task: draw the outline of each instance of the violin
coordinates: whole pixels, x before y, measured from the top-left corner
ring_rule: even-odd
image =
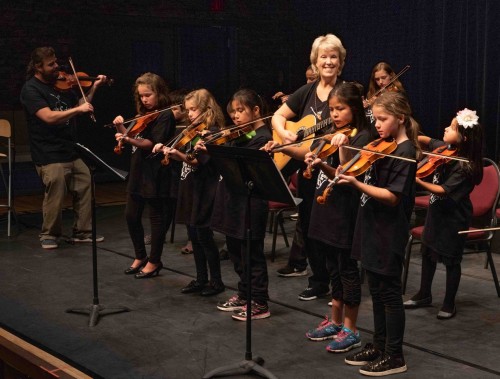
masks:
[[[200,132],[207,128],[207,125],[204,123],[198,123],[196,124],[192,124],[185,128],[174,140],[169,146],[173,149],[181,149],[189,143],[198,136]],[[170,163],[169,158],[167,153],[161,161],[162,165],[167,165]]]
[[[122,153],[123,146],[123,142],[122,142],[125,137],[134,137],[141,132],[147,127],[149,123],[157,119],[160,113],[161,112],[153,112],[145,115],[141,117],[136,119],[137,121],[129,126],[118,142],[117,146],[114,147],[114,152],[119,155]]]
[[[207,134],[205,140],[202,136],[205,144],[222,145],[232,141],[236,140],[241,137],[256,130],[265,125],[266,124],[262,124],[256,125],[258,121],[261,121],[272,117],[272,115],[264,117],[250,121],[250,122],[232,127],[227,128],[219,132],[212,134]],[[187,154],[187,160],[194,160],[198,154],[199,150],[195,150]]]
[[[430,175],[441,165],[448,162],[450,159],[447,157],[453,157],[457,156],[457,149],[449,145],[444,145],[446,146],[441,146],[432,151],[433,156],[429,154],[425,157],[418,163],[417,167],[416,178],[424,178]]]
[[[348,137],[352,137],[357,133],[356,129],[353,129],[351,125],[346,125],[337,130],[333,133],[323,136],[319,144],[316,148],[314,152],[314,158],[318,158],[323,160],[334,153],[338,150],[338,146],[329,143],[334,136],[340,133],[345,135]],[[303,172],[303,177],[307,179],[311,179],[314,168],[312,164],[308,164],[307,168]]]
[[[59,75],[54,85],[55,89],[62,91],[68,91],[74,88],[78,87],[78,81],[82,87],[88,89],[94,84],[92,83],[100,78],[96,77],[92,77],[83,72],[76,72],[76,76],[72,74],[69,74],[64,71],[59,71]],[[110,86],[114,84],[114,79],[108,79],[104,82]]]
[[[72,71],[73,72],[76,84],[78,87],[82,96],[83,101],[86,103],[88,103],[88,101],[78,77],[76,70],[71,57],[69,57],[68,60],[70,64]],[[91,113],[90,111],[89,115],[92,121],[96,122],[96,119],[92,111]]]
[[[347,163],[343,165],[339,174],[354,176],[358,176],[366,172],[374,162],[390,154],[397,149],[397,144],[394,139],[390,138],[386,139],[381,138],[371,142],[358,151],[358,153]],[[319,204],[324,204],[329,196],[334,186],[340,179],[339,175],[336,175],[325,188],[322,194],[316,199]],[[399,158],[401,157],[391,156],[395,158]]]
[[[149,117],[152,113],[162,113],[166,111],[170,110],[175,107],[180,105],[182,104],[175,104],[177,105],[172,105],[166,108],[158,109],[152,112],[148,113],[144,115],[137,116],[123,121],[123,125],[127,124],[145,117]],[[104,125],[104,127],[114,127],[115,125],[114,123],[111,123]]]

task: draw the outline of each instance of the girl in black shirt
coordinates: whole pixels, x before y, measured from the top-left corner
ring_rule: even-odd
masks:
[[[246,270],[246,253],[247,247],[245,222],[247,209],[247,197],[233,192],[223,179],[219,182],[211,224],[213,229],[226,235],[227,249],[235,271],[239,275],[238,293],[227,300],[218,304],[217,309],[224,311],[232,311],[232,318],[241,321],[246,321],[247,308],[248,308],[246,296],[247,289]],[[268,305],[268,276],[266,259],[264,253],[264,240],[266,232],[266,223],[268,211],[268,201],[252,198],[250,204],[252,239],[250,243],[251,275],[251,288],[252,294],[251,319],[262,319],[270,316]],[[230,142],[231,146],[253,149],[259,149],[272,139],[270,128],[262,118],[265,112],[263,101],[255,91],[247,89],[242,89],[234,94],[231,100],[232,117],[237,125],[253,123],[254,130],[249,133]]]
[[[188,159],[187,153],[159,144],[154,147],[153,151],[161,151],[172,158],[183,161],[179,189],[176,217],[176,222],[188,225],[189,237],[192,242],[194,259],[197,273],[196,280],[192,280],[188,285],[181,289],[182,294],[197,293],[203,296],[211,296],[226,290],[221,278],[221,272],[218,247],[215,243],[210,225],[210,220],[212,213],[215,194],[219,178],[218,174],[208,155],[202,153],[193,159]],[[210,92],[205,89],[198,89],[187,94],[184,100],[184,106],[187,111],[190,122],[196,124],[202,123],[206,125],[206,130],[214,132],[220,130],[224,125],[224,116],[219,106]],[[189,150],[194,141],[190,141],[186,150]],[[210,282],[208,276],[207,263],[210,273]]]
[[[315,329],[309,330],[305,336],[311,340],[318,341],[336,338],[326,347],[329,352],[345,352],[361,345],[359,332],[357,331],[356,324],[361,295],[360,279],[357,261],[351,258],[351,248],[360,194],[355,188],[344,186],[334,186],[324,205],[313,200],[309,233],[314,250],[324,250],[332,288],[332,319],[324,321]],[[352,82],[344,82],[331,91],[328,99],[330,115],[335,125],[331,133],[350,124],[353,131],[350,137],[342,133],[337,133],[331,141],[333,146],[351,145],[360,148],[372,141],[375,135],[365,116],[362,101],[362,86]],[[322,168],[317,180],[315,197],[321,196],[329,183],[328,179],[334,179],[337,165],[346,163],[355,154],[350,150],[340,148],[323,162],[311,152],[306,154],[305,163]]]
[[[438,319],[450,319],[456,314],[455,299],[461,276],[461,262],[466,239],[466,235],[458,235],[458,231],[468,229],[473,210],[469,196],[475,186],[481,182],[483,169],[482,164],[483,131],[475,111],[464,109],[458,113],[444,132],[443,141],[436,140],[423,136],[419,136],[419,142],[427,145],[431,151],[440,146],[447,145],[456,147],[458,155],[468,159],[469,163],[451,161],[438,167],[435,172],[431,184],[418,178],[415,181],[431,194],[422,240],[422,269],[420,291],[409,300],[404,303],[406,309],[432,305],[431,287],[438,260],[446,266],[446,290],[443,305],[437,316]]]
[[[150,122],[143,131],[132,137],[126,136],[123,116],[117,116],[113,121],[117,130],[115,137],[118,142],[131,144],[132,148],[132,155],[127,190],[127,202],[125,210],[125,215],[129,231],[134,247],[136,257],[131,266],[125,270],[125,274],[130,275],[134,274],[137,279],[148,278],[158,275],[163,266],[161,259],[167,226],[166,220],[172,220],[172,203],[169,199],[169,189],[171,182],[171,170],[161,164],[161,157],[146,159],[155,143],[164,143],[173,136],[175,131],[175,119],[171,110],[159,114],[157,118]],[[152,73],[145,73],[136,80],[134,96],[138,115],[142,115],[168,106],[167,86],[162,78]],[[151,249],[149,259],[147,255],[144,240],[144,229],[142,223],[142,216],[146,203],[150,209],[149,215],[151,224]]]
[[[352,257],[359,260],[365,270],[373,303],[374,329],[373,345],[368,343],[361,352],[346,357],[346,363],[354,365],[365,365],[359,370],[362,374],[373,376],[381,376],[407,371],[402,349],[405,324],[405,317],[402,296],[401,276],[405,247],[408,239],[409,223],[414,201],[416,164],[405,160],[385,157],[374,162],[365,174],[364,182],[358,181],[356,177],[340,174],[341,168],[337,170],[338,184],[352,185],[362,193],[357,218],[352,247]],[[418,147],[417,137],[418,127],[411,117],[411,110],[405,96],[397,92],[386,92],[378,97],[373,104],[373,111],[376,121],[375,125],[380,137],[387,140],[394,139],[398,148],[391,154],[409,159],[415,159]]]

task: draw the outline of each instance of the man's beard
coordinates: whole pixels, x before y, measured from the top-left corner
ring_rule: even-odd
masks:
[[[55,84],[59,75],[59,71],[55,71],[57,72],[43,73],[41,73],[42,79],[46,82],[51,84]]]

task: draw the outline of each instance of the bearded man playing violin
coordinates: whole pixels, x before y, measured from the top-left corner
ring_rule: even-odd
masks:
[[[33,162],[45,188],[43,204],[43,220],[42,229],[39,235],[42,249],[54,249],[58,247],[58,241],[62,235],[62,211],[64,199],[69,192],[72,196],[75,215],[72,231],[71,242],[91,242],[91,181],[89,169],[79,157],[75,148],[76,136],[76,121],[74,116],[85,113],[90,114],[94,111],[90,103],[97,88],[107,80],[103,74],[98,76],[85,98],[79,99],[73,89],[63,93],[55,87],[60,71],[54,49],[50,47],[39,47],[33,51],[27,69],[27,79],[21,91],[20,99],[25,111],[30,139],[30,148]],[[103,241],[103,236],[96,236],[97,242]]]

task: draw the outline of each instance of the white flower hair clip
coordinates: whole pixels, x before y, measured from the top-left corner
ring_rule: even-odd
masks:
[[[471,110],[467,108],[466,108],[458,112],[457,112],[456,118],[458,123],[458,124],[464,127],[464,128],[473,127],[473,126],[478,124],[479,117],[477,116],[476,111]]]

